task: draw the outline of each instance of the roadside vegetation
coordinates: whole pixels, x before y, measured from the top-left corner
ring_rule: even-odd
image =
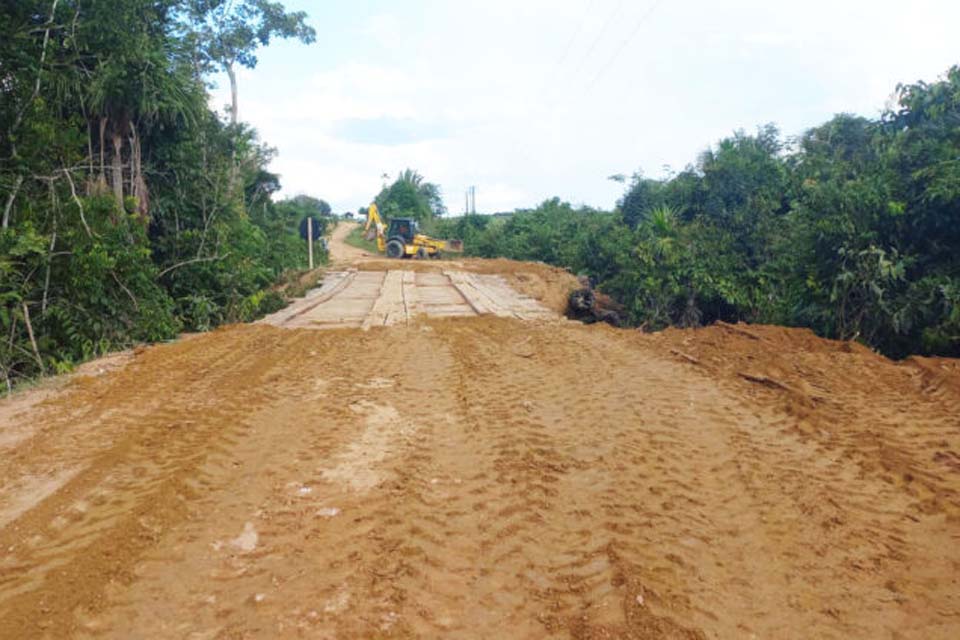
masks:
[[[753,134],[739,132],[710,148],[685,170],[660,181],[635,174],[613,213],[576,207],[556,199],[503,219],[474,215],[437,221],[435,233],[463,239],[468,255],[544,261],[590,276],[601,289],[625,304],[632,324],[651,330],[669,326],[694,327],[725,319],[808,327],[825,337],[858,340],[895,358],[914,353],[960,356],[960,67],[954,67],[939,83],[899,86],[897,106],[878,120],[842,114],[794,139],[785,140],[774,126],[765,126]]]
[[[278,177],[265,169],[273,152],[246,124],[237,121],[236,66],[255,67],[257,49],[277,38],[314,39],[302,13],[286,13],[280,4],[258,0],[198,2],[179,0],[19,0],[0,7],[0,341],[0,390],[39,373],[66,370],[81,361],[136,342],[169,339],[182,330],[204,330],[225,322],[246,320],[276,309],[283,301],[272,287],[285,272],[306,267],[306,249],[296,232],[302,216],[330,213],[325,202],[303,197],[275,204],[270,197],[280,189]],[[219,69],[227,73],[234,88],[232,104],[223,115],[209,109],[208,76]]]
[[[368,240],[365,237],[362,224],[353,228],[344,238],[344,242],[349,245],[355,247],[373,254],[377,254],[378,252],[376,241]]]

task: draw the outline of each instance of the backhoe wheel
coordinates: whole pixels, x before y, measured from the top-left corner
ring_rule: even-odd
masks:
[[[421,259],[426,259],[430,256],[429,255],[427,251],[424,247],[420,247],[418,250],[417,254],[417,258],[423,260]]]
[[[405,248],[402,242],[396,239],[389,241],[386,246],[386,255],[390,258],[404,258]]]

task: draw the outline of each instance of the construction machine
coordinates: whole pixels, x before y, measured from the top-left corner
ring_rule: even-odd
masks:
[[[375,203],[371,203],[367,210],[367,217],[364,231],[368,239],[372,239],[375,233],[378,250],[390,258],[440,258],[442,251],[462,251],[462,240],[439,240],[419,232],[417,220],[410,218],[391,218],[388,226],[381,218]]]

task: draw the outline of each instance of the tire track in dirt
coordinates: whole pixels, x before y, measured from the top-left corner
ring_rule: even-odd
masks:
[[[771,405],[790,416],[789,430],[803,440],[813,442],[821,453],[841,456],[861,472],[897,486],[915,498],[911,515],[944,513],[951,519],[960,518],[960,497],[955,480],[960,469],[954,449],[960,433],[960,422],[952,419],[960,412],[960,379],[950,376],[950,360],[910,358],[903,363],[894,363],[856,344],[820,340],[807,330],[757,326],[748,329],[722,324],[686,335],[681,341],[683,348],[698,356],[694,370],[709,374],[757,403]],[[669,331],[650,340],[661,348],[675,336]]]
[[[465,395],[477,399],[487,424],[509,424],[505,437],[488,433],[502,484],[507,478],[519,491],[498,496],[496,503],[509,505],[497,514],[494,540],[507,551],[497,559],[508,563],[511,553],[528,561],[527,571],[517,574],[529,592],[550,605],[549,614],[537,613],[549,631],[565,628],[574,636],[585,637],[648,632],[684,637],[704,628],[722,635],[792,636],[802,629],[822,637],[848,637],[869,628],[898,629],[907,624],[911,609],[904,591],[924,578],[948,582],[949,564],[933,570],[929,561],[909,560],[925,539],[950,543],[949,527],[933,524],[908,544],[905,524],[911,498],[881,478],[871,476],[797,435],[797,417],[745,403],[740,395],[690,377],[684,366],[658,359],[620,332],[567,327],[562,330],[534,330],[512,337],[488,329],[454,345],[462,363],[479,357],[468,378],[475,384]],[[525,521],[510,518],[515,512],[540,523],[535,544],[524,545]],[[951,627],[949,614],[923,628],[933,638]],[[571,556],[571,531],[579,531],[586,552]],[[551,497],[556,492],[570,509],[563,514]],[[579,515],[587,524],[581,532],[573,524]],[[537,563],[538,551],[552,562]],[[615,592],[610,585],[625,586],[625,593]],[[623,410],[632,406],[632,420]]]
[[[838,390],[855,369],[855,358],[830,357],[836,372],[819,373],[811,359],[796,354],[782,372],[749,370],[784,383],[784,388],[762,386],[727,371],[689,344],[680,360],[655,338],[605,327],[481,318],[435,320],[373,330],[287,331],[265,326],[234,327],[141,353],[125,369],[77,383],[42,406],[32,438],[18,442],[2,460],[5,509],[20,495],[23,511],[0,529],[0,637],[201,638],[515,637],[519,638],[886,637],[953,638],[960,627],[958,532],[954,509],[958,475],[948,463],[960,440],[948,414],[960,399],[947,376],[885,362]],[[25,480],[66,469],[73,473],[32,505]],[[807,401],[793,392],[806,389],[818,399]]]
[[[242,438],[241,417],[282,391],[281,378],[292,373],[290,362],[276,359],[276,334],[242,328],[190,340],[158,351],[170,351],[170,358],[146,358],[142,366],[131,366],[108,379],[93,381],[94,404],[80,417],[53,402],[46,415],[60,416],[32,442],[30,464],[20,464],[15,456],[4,475],[40,472],[39,466],[59,464],[69,458],[80,470],[52,495],[0,531],[0,543],[7,552],[0,580],[0,601],[4,635],[38,631],[60,636],[77,609],[97,611],[102,590],[109,582],[130,580],[131,561],[156,541],[158,533],[187,516],[186,504],[204,493],[207,482],[198,472],[206,458]],[[71,434],[71,424],[80,424],[79,434]],[[150,371],[147,380],[137,375],[146,368]]]
[[[425,418],[449,419],[433,399],[422,406],[423,395],[442,378],[433,365],[421,359],[425,346],[418,329],[407,332],[386,357],[381,349],[382,329],[368,333],[352,332],[337,337],[339,362],[351,361],[350,376],[324,377],[320,366],[301,372],[311,390],[288,402],[276,402],[248,420],[257,433],[228,448],[226,459],[261,459],[243,480],[244,492],[237,494],[223,478],[197,506],[198,521],[180,528],[179,534],[161,544],[144,566],[132,591],[114,592],[111,612],[93,626],[109,629],[108,636],[125,637],[126,628],[151,628],[152,637],[181,637],[186,629],[213,636],[281,635],[337,629],[336,637],[368,637],[380,633],[397,634],[410,627],[403,605],[409,588],[399,579],[430,554],[429,542],[438,539],[417,525],[422,486],[433,486],[423,477],[432,421]],[[228,540],[245,532],[257,535],[253,548],[241,554]],[[184,554],[196,570],[187,576],[177,575]],[[125,605],[128,601],[160,603],[146,607]],[[299,332],[306,340],[320,332]]]
[[[514,330],[513,335],[486,331],[487,325],[464,324],[450,327],[452,347],[465,370],[461,375],[466,414],[474,416],[474,446],[483,449],[493,468],[493,477],[480,479],[494,488],[484,504],[497,505],[480,526],[480,546],[497,575],[494,597],[513,599],[514,615],[505,622],[514,630],[518,624],[538,624],[517,637],[536,637],[558,633],[583,638],[654,632],[661,637],[698,637],[697,631],[688,629],[669,616],[659,616],[636,604],[639,586],[622,556],[615,523],[599,522],[605,498],[621,480],[597,467],[610,452],[603,407],[616,400],[609,389],[603,389],[604,373],[601,360],[578,358],[580,347],[557,349],[561,325],[527,332]],[[492,598],[478,604],[486,610],[503,607]]]
[[[924,638],[949,637],[957,631],[960,601],[948,591],[931,600],[929,585],[956,582],[957,558],[934,560],[927,552],[956,545],[956,477],[936,471],[937,448],[949,450],[960,440],[956,421],[949,417],[958,396],[931,401],[904,393],[906,370],[869,352],[852,353],[848,345],[807,338],[807,346],[796,348],[804,339],[799,331],[790,335],[790,343],[749,348],[714,338],[717,333],[741,333],[745,330],[720,327],[703,330],[714,335],[700,337],[685,354],[683,377],[701,376],[736,394],[758,419],[748,428],[731,433],[731,442],[738,448],[737,467],[751,494],[760,500],[757,509],[767,527],[778,537],[779,563],[790,582],[789,607],[820,619],[822,637],[861,637],[866,629],[875,629],[874,635],[893,636],[906,631]],[[753,378],[784,381],[787,386],[761,387],[739,375],[746,365],[752,371],[768,366]],[[752,327],[749,342],[757,343],[759,334],[789,332],[776,327]],[[914,474],[930,483],[925,489],[897,478],[898,473]],[[837,351],[828,355],[829,369],[823,368],[825,350]],[[780,634],[798,634],[795,627],[781,629]],[[690,352],[698,366],[689,365]]]

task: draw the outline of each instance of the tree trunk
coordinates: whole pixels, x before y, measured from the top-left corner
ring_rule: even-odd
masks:
[[[87,166],[85,195],[92,195],[92,187],[95,181],[95,177],[96,173],[95,168],[95,162],[93,140],[93,125],[92,121],[88,119],[87,121],[88,127],[88,139],[87,137],[88,149]]]
[[[236,125],[238,121],[238,103],[237,82],[235,69],[233,63],[229,63],[226,67],[231,87],[231,124]]]
[[[123,140],[118,130],[112,133],[112,139],[113,149],[111,177],[114,194],[121,212],[124,210],[124,206],[122,152]]]
[[[100,179],[105,181],[105,131],[107,123],[107,118],[101,117],[99,123],[99,151],[100,173]]]
[[[238,107],[236,72],[232,62],[227,65],[227,72],[230,79],[231,87],[231,121],[232,125],[238,124]],[[239,170],[237,156],[236,144],[234,144],[231,156],[232,164],[229,177],[228,188],[228,196],[232,198],[237,191],[237,187],[239,176]]]
[[[51,240],[47,260],[46,270],[41,307],[41,311],[42,315],[46,315],[48,304],[48,295],[51,277],[53,252],[54,252],[57,236],[57,219],[55,215],[53,218],[53,226]]]
[[[45,369],[43,361],[39,351],[29,314],[28,306],[26,301],[21,301],[22,310],[26,327],[28,332],[29,337],[37,363],[42,373],[45,374]]]
[[[10,215],[15,199],[24,179],[23,175],[21,174],[17,176],[17,177],[9,194],[4,208],[2,220],[2,229],[7,229],[9,225]]]
[[[142,166],[142,158],[140,141],[135,124],[131,121],[130,126],[131,135],[130,140],[131,189],[132,195],[137,199],[137,210],[145,221],[148,216],[148,201],[149,197],[146,183],[143,177]]]
[[[25,113],[38,97],[40,93],[42,73],[46,58],[51,29],[53,24],[59,0],[53,0],[46,26],[36,78],[32,94],[17,111],[14,120],[8,132],[11,139],[23,120]],[[24,179],[23,175],[19,174],[9,195],[4,208],[1,228],[6,229],[9,225],[10,214],[16,197]],[[11,159],[17,158],[16,143],[11,143]]]

